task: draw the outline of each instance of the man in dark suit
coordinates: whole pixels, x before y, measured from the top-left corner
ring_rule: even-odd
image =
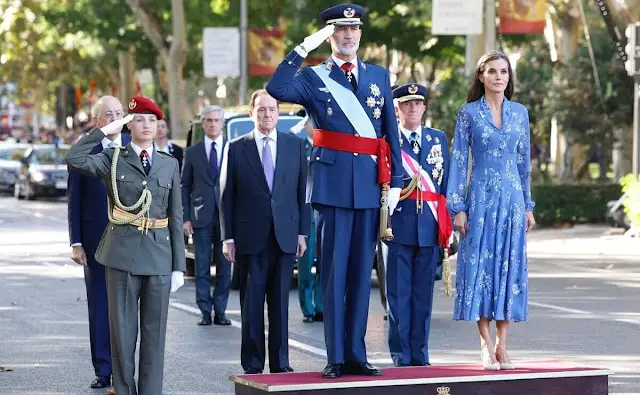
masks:
[[[105,267],[97,262],[94,256],[103,233],[108,223],[107,210],[107,194],[103,183],[97,178],[83,175],[70,170],[68,180],[68,213],[69,235],[72,248],[72,259],[77,263],[84,266],[84,275],[87,294],[90,334],[91,355],[96,377],[90,388],[104,388],[111,386],[112,366],[110,346]],[[112,122],[123,118],[124,112],[121,104],[118,99],[112,96],[104,96],[97,101],[92,111],[92,122],[98,127],[103,127]],[[130,141],[130,136],[118,133],[104,137],[92,150],[90,154],[97,154],[109,147],[127,145]]]
[[[158,129],[157,134],[155,140],[156,149],[172,155],[177,159],[180,169],[182,169],[183,161],[183,149],[179,146],[170,141],[171,133],[169,129],[169,121],[166,117],[161,120],[158,120]]]
[[[222,253],[222,241],[220,237],[219,211],[218,204],[220,193],[219,171],[225,142],[222,135],[223,111],[219,106],[208,106],[201,111],[201,119],[205,134],[203,141],[188,148],[182,175],[182,192],[184,227],[184,236],[194,235],[195,250],[196,300],[202,314],[202,318],[198,325],[212,325],[211,311],[213,306],[214,316],[213,323],[217,325],[230,325],[231,321],[224,317],[230,289],[231,273],[230,263]],[[213,295],[211,293],[211,282],[210,267],[212,260],[212,246],[216,265],[216,283]]]
[[[265,295],[268,305],[269,331],[269,364],[271,373],[292,372],[288,358],[288,304],[295,257],[301,257],[306,249],[306,238],[309,228],[309,209],[305,201],[307,166],[303,141],[289,133],[279,133],[275,130],[278,118],[278,102],[262,88],[252,94],[250,101],[250,113],[255,125],[254,131],[229,142],[224,152],[221,176],[221,226],[224,255],[245,271],[245,283],[240,292],[242,323],[241,363],[246,374],[257,374],[263,372],[265,361],[264,315]]]

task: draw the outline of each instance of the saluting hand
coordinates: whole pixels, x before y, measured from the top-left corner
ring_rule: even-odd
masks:
[[[326,26],[322,29],[306,37],[301,45],[296,48],[301,49],[304,54],[299,54],[304,57],[305,57],[313,50],[320,46],[328,38],[333,34],[335,30],[334,24]]]
[[[81,246],[76,246],[72,247],[72,257],[71,257],[73,261],[80,265],[85,265],[87,264],[87,260],[86,253],[83,247]]]
[[[129,113],[127,116],[121,119],[116,120],[101,128],[102,131],[106,136],[116,134],[121,132],[123,126],[128,123],[133,119],[134,115]]]

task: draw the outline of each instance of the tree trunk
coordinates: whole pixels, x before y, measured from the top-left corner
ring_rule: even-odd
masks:
[[[131,45],[128,51],[120,50],[117,53],[119,69],[120,88],[118,94],[120,101],[125,109],[129,101],[135,94],[135,74],[136,70],[135,53],[135,46]]]
[[[183,69],[183,65],[173,59],[165,59],[165,67],[167,72],[168,88],[168,97],[170,118],[172,135],[174,139],[181,139],[185,138],[188,118],[185,112],[186,108],[184,98],[184,80],[182,76]]]

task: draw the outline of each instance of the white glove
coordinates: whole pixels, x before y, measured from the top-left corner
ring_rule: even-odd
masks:
[[[388,204],[389,216],[393,215],[394,211],[397,206],[399,202],[402,189],[400,188],[390,188],[390,189],[388,193]]]
[[[300,56],[305,57],[312,51],[318,47],[330,37],[334,33],[335,27],[334,25],[327,25],[322,29],[306,37],[303,41],[303,43],[295,48],[296,51]]]
[[[100,128],[105,135],[106,136],[116,134],[121,132],[123,126],[128,123],[133,119],[134,115],[129,113],[124,119],[116,120],[101,128]]]
[[[175,292],[181,287],[184,285],[184,273],[181,271],[173,271],[171,275],[171,283],[170,292]]]

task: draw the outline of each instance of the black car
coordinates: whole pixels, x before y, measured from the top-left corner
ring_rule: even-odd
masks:
[[[70,147],[66,145],[42,144],[37,144],[27,148],[21,161],[21,165],[15,187],[14,194],[18,199],[27,199],[32,200],[38,197],[58,197],[65,196],[67,191],[67,183],[68,173],[65,159]]]
[[[21,161],[24,157],[25,153],[29,147],[29,144],[17,143],[0,143],[0,192],[8,192],[13,194],[19,171],[21,166]]]

